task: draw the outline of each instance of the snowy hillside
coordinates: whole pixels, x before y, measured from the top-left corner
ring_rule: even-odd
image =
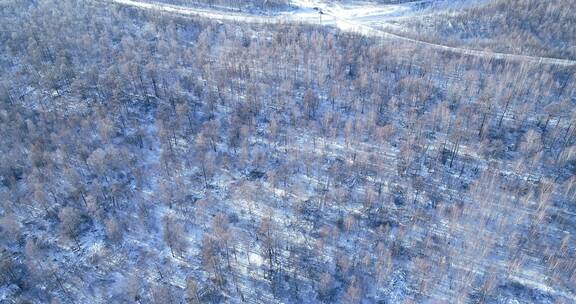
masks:
[[[459,27],[443,41],[439,19],[476,15],[475,10],[498,7],[502,1],[324,1],[298,0],[293,2],[88,0],[10,0],[0,3],[0,255],[0,303],[576,303],[576,63],[565,48],[546,43],[549,53],[478,45],[452,39]],[[538,28],[542,36],[570,38],[571,33],[560,25],[548,33],[546,27]],[[546,16],[566,14],[546,5]]]

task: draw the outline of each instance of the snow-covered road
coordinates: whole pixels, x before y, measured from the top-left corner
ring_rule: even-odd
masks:
[[[155,11],[189,16],[195,16],[224,21],[270,24],[283,23],[303,23],[335,26],[343,31],[352,32],[368,36],[399,40],[438,50],[478,57],[563,66],[576,66],[576,61],[572,60],[495,52],[447,46],[439,43],[432,43],[397,35],[375,27],[379,23],[384,24],[394,18],[406,16],[414,12],[414,3],[385,5],[362,2],[351,4],[326,3],[320,0],[294,0],[295,10],[269,16],[192,7],[180,6],[154,2],[145,2],[134,0],[103,0],[103,1]]]

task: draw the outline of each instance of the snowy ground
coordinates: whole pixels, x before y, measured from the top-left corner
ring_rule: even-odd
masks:
[[[404,18],[409,18],[419,13],[423,10],[439,10],[456,5],[466,5],[473,0],[453,1],[421,1],[398,4],[380,4],[368,2],[348,1],[340,3],[317,0],[294,0],[293,4],[297,9],[269,16],[192,7],[171,5],[163,3],[143,2],[135,0],[106,0],[113,3],[162,12],[190,16],[196,16],[224,21],[271,24],[284,23],[300,23],[319,24],[327,26],[334,26],[343,31],[356,33],[368,36],[399,40],[420,45],[438,50],[479,57],[545,64],[568,66],[576,65],[576,61],[564,59],[502,53],[447,46],[440,42],[432,43],[406,37],[387,31],[386,28],[397,26],[397,20]]]

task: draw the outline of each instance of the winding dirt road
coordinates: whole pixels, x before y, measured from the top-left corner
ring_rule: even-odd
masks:
[[[486,51],[450,46],[418,40],[395,34],[373,27],[374,22],[380,20],[384,23],[387,18],[395,17],[410,11],[410,4],[384,5],[371,5],[361,4],[344,8],[337,5],[328,5],[323,2],[315,0],[295,0],[296,10],[269,16],[252,14],[182,6],[153,2],[144,2],[133,0],[105,0],[103,1],[137,8],[187,16],[197,16],[216,20],[253,23],[259,24],[302,23],[328,25],[335,26],[343,31],[357,33],[368,36],[399,40],[438,50],[471,56],[531,63],[564,66],[576,66],[576,60],[563,59]]]

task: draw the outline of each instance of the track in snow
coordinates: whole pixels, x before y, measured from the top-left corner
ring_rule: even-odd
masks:
[[[368,36],[399,40],[439,50],[470,56],[542,64],[566,66],[576,66],[575,60],[553,58],[494,52],[456,47],[422,41],[391,33],[381,29],[375,28],[369,25],[379,20],[384,22],[388,18],[398,17],[399,14],[405,14],[411,11],[409,4],[387,5],[377,5],[361,4],[344,8],[338,5],[328,6],[323,2],[315,0],[297,0],[293,1],[299,9],[291,12],[284,12],[271,16],[266,16],[244,13],[219,11],[221,10],[189,7],[160,3],[129,0],[104,0],[112,3],[144,9],[189,16],[196,16],[218,20],[264,24],[293,23],[304,23],[322,25],[333,25],[343,31],[357,33]],[[320,9],[323,13],[321,16],[315,8]]]

